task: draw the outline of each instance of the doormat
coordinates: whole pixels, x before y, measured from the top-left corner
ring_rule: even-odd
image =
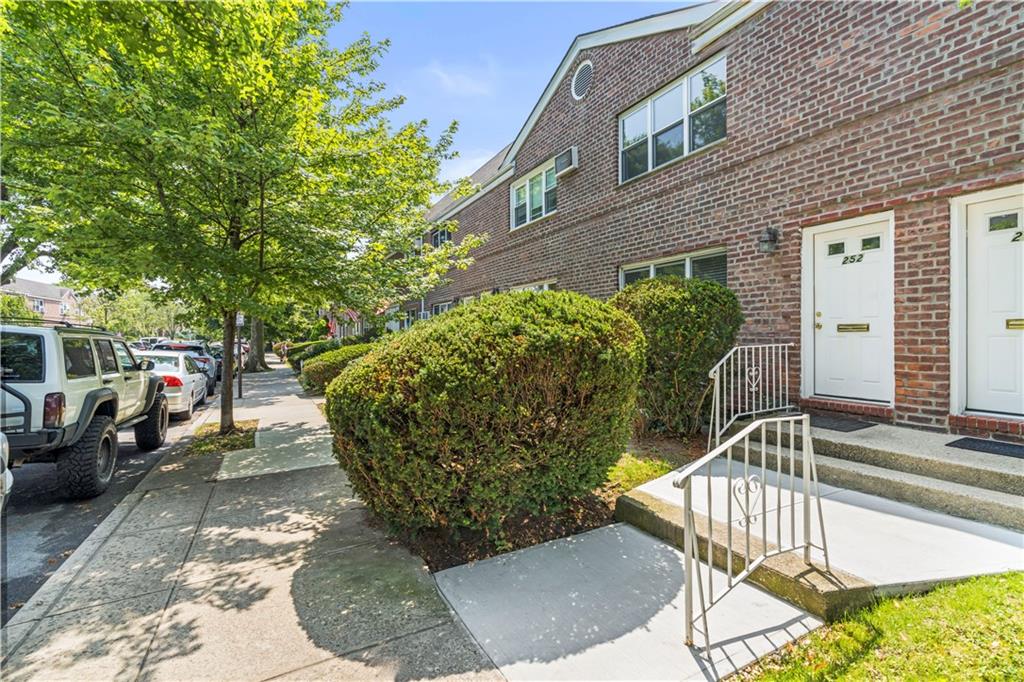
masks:
[[[1024,445],[1021,445],[999,441],[968,437],[964,437],[946,444],[947,446],[962,449],[1006,456],[1024,459]]]
[[[854,419],[829,415],[811,414],[811,426],[841,432],[852,432],[872,427],[877,424]]]

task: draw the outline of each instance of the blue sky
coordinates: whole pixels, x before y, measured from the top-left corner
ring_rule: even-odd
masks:
[[[460,123],[454,146],[461,156],[447,163],[441,172],[448,180],[469,174],[514,138],[576,35],[690,4],[687,0],[672,2],[379,2],[358,0],[347,8],[345,19],[329,35],[332,45],[342,47],[366,32],[375,40],[389,38],[392,45],[374,77],[388,85],[388,94],[406,96],[406,104],[391,116],[395,123],[426,118],[435,137],[453,119]]]
[[[469,174],[513,140],[576,35],[691,4],[689,0],[670,2],[388,2],[357,0],[346,9],[345,19],[333,29],[328,39],[336,48],[346,46],[365,32],[375,40],[391,39],[391,46],[374,77],[388,85],[387,95],[405,95],[406,104],[391,116],[395,124],[426,118],[435,137],[454,119],[460,123],[454,146],[461,156],[444,164],[442,176],[451,180]],[[20,273],[34,280],[57,281],[62,275],[28,268]]]

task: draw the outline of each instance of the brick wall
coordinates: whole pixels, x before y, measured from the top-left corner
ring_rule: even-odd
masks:
[[[516,167],[526,172],[573,144],[579,147],[580,171],[559,181],[557,213],[510,233],[508,226],[509,182],[500,185],[457,214],[461,233],[488,234],[488,243],[476,250],[474,266],[452,274],[452,283],[430,294],[429,303],[554,277],[559,286],[606,298],[617,290],[620,265],[723,244],[728,250],[730,287],[738,293],[748,319],[742,341],[800,341],[800,232],[803,227],[890,209],[895,212],[895,421],[944,428],[949,411],[949,196],[1024,179],[1024,33],[1019,4],[982,1],[967,11],[946,0],[932,3],[779,2],[700,54],[692,56],[686,30],[603,46],[578,55],[594,62],[594,85],[581,102],[569,95],[572,67],[516,156]],[[728,138],[724,142],[622,185],[618,181],[617,114],[721,50],[728,50]],[[777,254],[757,254],[756,237],[769,225],[783,232]],[[548,75],[538,74],[538,88]]]

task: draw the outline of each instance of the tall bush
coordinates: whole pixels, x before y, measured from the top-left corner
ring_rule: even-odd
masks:
[[[732,347],[744,319],[738,300],[732,291],[715,282],[675,277],[658,277],[631,284],[613,297],[609,303],[628,313],[638,322],[647,340],[646,369],[641,383],[639,430],[682,435],[695,433],[701,426],[701,406],[709,386],[708,372]]]
[[[344,346],[324,352],[303,363],[300,381],[307,390],[323,393],[326,387],[345,367],[371,350],[375,344],[368,343]]]
[[[634,320],[603,302],[569,292],[500,294],[457,307],[446,314],[418,324],[345,369],[327,388],[327,415],[335,435],[335,452],[358,494],[382,517],[405,530],[423,528],[497,530],[506,517],[520,510],[533,513],[556,510],[600,484],[628,441],[644,354],[644,339]]]

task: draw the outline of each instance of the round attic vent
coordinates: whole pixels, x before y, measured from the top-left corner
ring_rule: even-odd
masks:
[[[584,61],[577,69],[573,77],[572,84],[572,94],[575,100],[581,100],[587,93],[591,85],[593,78],[593,64],[589,61]]]

